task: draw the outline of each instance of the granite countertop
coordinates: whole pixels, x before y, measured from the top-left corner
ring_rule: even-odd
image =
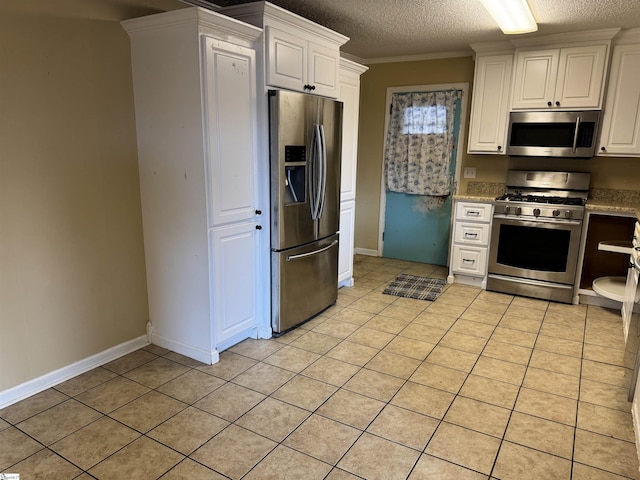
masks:
[[[505,193],[505,184],[501,183],[479,182],[469,182],[467,185],[467,191],[464,193],[459,193],[453,196],[455,200],[464,201],[487,202],[492,202],[499,196]]]
[[[640,190],[590,189],[588,198],[585,207],[587,211],[616,213],[634,215],[640,220]],[[468,182],[466,192],[455,194],[454,199],[458,201],[487,202],[493,201],[505,192],[505,184],[500,183],[480,182]]]
[[[634,215],[640,219],[640,191],[600,189],[590,189],[588,198],[585,206],[586,210],[592,211],[618,213]]]

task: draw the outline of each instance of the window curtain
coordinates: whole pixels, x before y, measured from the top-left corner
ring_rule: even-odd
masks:
[[[385,179],[387,189],[394,192],[418,195],[435,196],[448,196],[451,192],[450,164],[455,142],[453,135],[456,101],[462,95],[460,90],[446,91],[399,93],[392,95],[392,108],[385,150]]]

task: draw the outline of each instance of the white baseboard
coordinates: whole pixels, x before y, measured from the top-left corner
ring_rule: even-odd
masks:
[[[272,334],[273,332],[271,326],[265,327],[264,325],[260,325],[259,327],[258,325],[258,338],[261,339],[268,339],[272,338]]]
[[[210,351],[194,347],[190,345],[183,344],[159,335],[155,334],[151,328],[151,343],[196,360],[206,364],[211,365],[219,361],[219,354],[218,350],[214,349]]]
[[[50,388],[69,379],[141,348],[149,344],[147,334],[115,346],[104,351],[69,365],[53,371],[34,379],[6,390],[0,392],[0,409],[4,408],[12,404]]]
[[[338,288],[347,287],[353,287],[354,283],[353,277],[351,276],[349,276],[349,277],[338,282]]]
[[[359,254],[368,256],[372,256],[376,257],[378,256],[378,252],[377,250],[361,248],[357,246],[354,250],[355,254]]]

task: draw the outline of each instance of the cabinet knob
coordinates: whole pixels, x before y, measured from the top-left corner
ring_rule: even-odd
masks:
[[[559,107],[560,106],[560,102],[558,100],[557,102],[556,100],[555,105]]]
[[[550,108],[552,106],[552,102],[550,100],[548,103],[547,101],[547,104]]]
[[[257,215],[261,215],[262,213],[262,211],[260,210],[255,210],[255,214]]]
[[[310,88],[310,90],[315,90],[316,88],[316,86],[315,85],[311,85]]]
[[[606,150],[606,147],[604,146],[603,146],[599,149],[603,152],[607,151]]]
[[[498,145],[497,150],[500,151],[502,150],[502,146],[500,145]]]
[[[262,228],[262,226],[260,225],[256,225],[255,228],[257,230],[261,230]]]

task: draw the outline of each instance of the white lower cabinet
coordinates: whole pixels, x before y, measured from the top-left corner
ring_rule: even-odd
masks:
[[[487,246],[489,239],[489,224],[459,222],[457,222],[454,231],[454,239],[455,243],[460,243],[471,244],[481,246]]]
[[[355,200],[341,202],[340,217],[340,228],[338,266],[338,286],[353,286],[353,263],[354,241],[355,211]]]
[[[210,262],[211,292],[210,298],[214,329],[214,346],[219,352],[250,336],[254,338],[257,324],[257,313],[260,270],[258,252],[257,223],[252,222],[217,228],[210,230],[210,250],[212,254]]]
[[[455,210],[451,251],[450,257],[448,283],[461,283],[486,288],[487,267],[491,222],[493,207],[493,203],[461,202],[456,202]]]
[[[487,247],[473,247],[462,245],[454,245],[452,259],[452,270],[454,273],[458,273],[480,277],[484,276],[487,264]]]

